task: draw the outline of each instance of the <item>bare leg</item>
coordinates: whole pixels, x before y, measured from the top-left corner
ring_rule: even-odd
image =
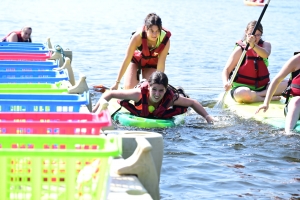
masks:
[[[288,112],[286,118],[285,129],[285,131],[288,135],[293,130],[296,124],[298,119],[299,119],[300,111],[300,97],[293,97],[289,103],[288,108]]]
[[[132,63],[130,63],[124,75],[124,88],[127,89],[131,89],[135,87],[138,83],[139,81],[137,79],[137,72],[138,66],[136,64]]]
[[[144,68],[146,69],[142,69],[142,75],[143,79],[147,79],[148,80],[151,74],[157,70],[153,68]]]
[[[265,90],[258,92],[253,91],[246,87],[240,87],[235,90],[234,95],[235,100],[240,103],[250,103],[259,102],[263,102],[265,97],[264,97],[266,93],[266,90]],[[280,100],[280,97],[278,96],[274,96],[273,95],[272,100]]]
[[[278,86],[277,90],[275,91],[274,95],[279,96],[280,96],[282,92],[286,89],[288,84],[288,80],[283,80]]]
[[[286,89],[288,82],[288,80],[283,80],[278,86],[274,94],[274,96],[281,96],[281,93]],[[266,90],[265,90],[258,92],[257,91],[257,95],[262,96],[260,97],[265,97],[267,92],[268,86],[269,88],[269,84],[266,89]]]

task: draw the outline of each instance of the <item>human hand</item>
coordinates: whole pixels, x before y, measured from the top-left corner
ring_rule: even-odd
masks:
[[[215,120],[214,119],[212,116],[208,115],[206,115],[205,118],[207,122],[207,123],[212,124],[213,124]]]
[[[256,39],[254,35],[250,35],[246,37],[248,38],[246,40],[248,44],[249,42],[249,45],[252,49],[254,47]]]
[[[263,110],[265,113],[267,111],[269,106],[265,104],[261,104],[256,111],[255,114],[259,113],[260,110]]]
[[[117,90],[118,88],[118,84],[120,83],[117,82],[109,89],[113,90]]]
[[[109,105],[108,101],[103,98],[100,98],[100,99],[95,106],[92,111],[93,112],[99,113],[103,110],[107,109],[108,105]]]
[[[225,91],[229,91],[231,89],[232,85],[228,82],[225,84],[224,85],[224,89]]]

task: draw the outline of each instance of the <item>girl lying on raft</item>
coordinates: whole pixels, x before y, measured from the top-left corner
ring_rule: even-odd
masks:
[[[93,112],[99,112],[107,108],[109,104],[109,100],[113,98],[122,99],[119,103],[133,114],[137,116],[148,118],[155,118],[164,119],[172,117],[186,112],[188,107],[191,107],[209,123],[213,123],[214,119],[209,115],[200,103],[196,100],[189,98],[184,93],[182,87],[177,90],[179,92],[173,92],[172,87],[168,85],[168,78],[165,73],[158,71],[152,73],[148,80],[141,83],[133,89],[125,90],[112,90],[104,93],[93,109]],[[130,99],[134,101],[134,104],[129,103]]]

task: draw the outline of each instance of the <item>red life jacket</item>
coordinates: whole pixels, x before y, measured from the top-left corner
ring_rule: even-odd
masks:
[[[268,84],[270,80],[269,76],[269,72],[267,67],[264,61],[253,49],[249,49],[246,53],[245,57],[240,67],[234,80],[234,82],[238,83],[247,84],[245,85],[255,86],[255,88],[258,88],[264,86]],[[238,41],[236,44],[242,48],[242,50],[244,50],[246,46],[242,41]],[[263,42],[261,39],[258,44],[258,46],[262,47],[263,46]]]
[[[164,28],[162,28],[166,33],[160,45],[156,48],[149,50],[147,43],[147,34],[145,28],[144,28],[142,32],[142,44],[139,48],[139,50],[135,50],[132,60],[133,63],[138,64],[138,75],[137,80],[139,80],[139,75],[141,71],[142,68],[157,68],[158,58],[159,54],[162,52],[165,47],[171,36],[171,32],[167,30]]]
[[[299,71],[300,73],[299,69],[298,71],[295,71],[299,74],[293,78],[290,85],[291,87],[291,92],[290,94],[294,96],[300,96],[300,76]]]
[[[288,104],[290,95],[295,96],[300,96],[300,70],[298,70],[291,73],[290,78],[288,82],[287,88],[282,92],[282,97],[283,95],[286,99],[285,104]],[[295,52],[294,55],[298,54],[299,52]]]
[[[294,96],[300,96],[300,70],[298,70],[296,71],[291,73],[291,78],[288,83],[288,87],[290,85],[291,90],[291,94]],[[294,55],[296,55],[300,52],[295,52]]]
[[[138,87],[141,89],[142,97],[139,101],[134,103],[134,105],[128,102],[130,101],[128,100],[117,101],[121,104],[120,105],[126,108],[131,114],[142,117],[159,118],[165,119],[187,112],[187,107],[173,105],[173,107],[169,108],[170,105],[173,100],[174,94],[174,93],[171,89],[167,88],[167,90],[161,102],[157,108],[151,113],[149,111],[148,106],[149,87],[149,83],[146,81],[141,84]],[[138,107],[142,107],[139,110]]]
[[[287,103],[288,101],[288,97],[289,99],[290,95],[295,96],[300,96],[300,70],[298,70],[296,71],[291,73],[290,79],[289,79],[287,88],[283,91],[282,96],[283,96],[287,98]]]
[[[2,39],[2,42],[6,42],[7,37],[11,35],[12,33],[16,33],[18,38],[18,42],[24,42],[24,41],[21,35],[21,31],[13,31],[10,33]]]

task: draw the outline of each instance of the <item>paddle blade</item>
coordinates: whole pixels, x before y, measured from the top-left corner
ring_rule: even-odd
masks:
[[[227,90],[226,92],[220,94],[218,99],[219,99],[217,103],[215,104],[214,109],[221,109],[225,108],[225,104],[224,101],[227,94]]]
[[[97,85],[93,85],[93,89],[98,92],[104,93],[108,88],[109,90],[109,88],[101,84]]]

